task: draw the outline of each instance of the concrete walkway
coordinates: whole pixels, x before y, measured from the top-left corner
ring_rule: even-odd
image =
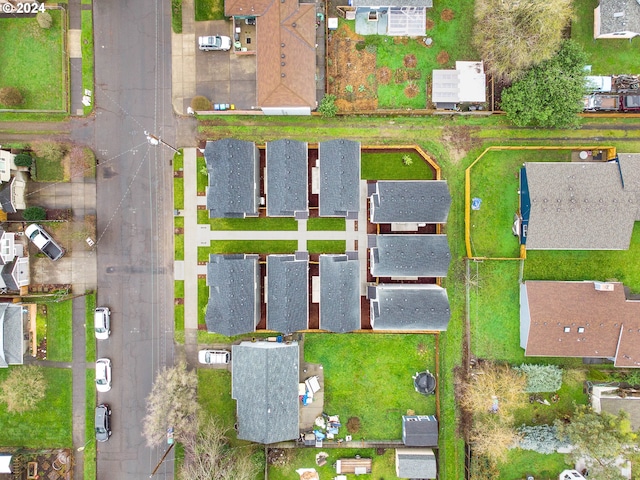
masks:
[[[172,31],[172,104],[175,112],[181,115],[185,115],[191,98],[196,95],[196,54],[194,45],[196,45],[195,32],[195,17],[194,0],[183,0],[182,5],[182,33],[177,34]]]

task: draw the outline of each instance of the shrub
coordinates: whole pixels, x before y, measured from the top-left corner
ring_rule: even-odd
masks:
[[[36,20],[39,26],[44,29],[48,29],[52,26],[53,22],[52,16],[51,16],[49,12],[45,11],[44,12],[40,12],[36,14]]]
[[[337,114],[338,108],[335,104],[336,96],[329,94],[325,94],[320,103],[318,108],[318,112],[325,118],[333,117]]]
[[[63,143],[52,141],[36,141],[30,147],[37,157],[54,162],[58,162],[62,160],[67,152],[67,147]]]
[[[526,376],[526,385],[525,390],[527,393],[552,392],[559,390],[562,384],[562,371],[557,365],[545,365],[523,364],[519,367],[513,368]]]
[[[365,49],[366,48],[366,44],[364,41],[360,41],[355,44],[355,48],[357,51],[361,51]]]
[[[354,434],[358,432],[360,430],[361,426],[361,422],[359,418],[357,417],[350,417],[347,422],[347,429],[349,433]]]
[[[46,211],[43,207],[37,206],[27,207],[23,212],[23,217],[26,221],[35,222],[40,221],[46,219]]]
[[[517,429],[520,438],[517,448],[534,451],[543,454],[550,454],[554,453],[561,447],[567,445],[558,438],[556,426],[548,425],[526,426],[524,425]]]
[[[203,96],[194,96],[191,101],[191,108],[195,111],[208,111],[212,110],[212,105],[209,99]]]
[[[0,105],[7,107],[16,107],[22,104],[24,99],[22,94],[17,88],[13,87],[4,87],[0,89]]]
[[[32,163],[32,158],[29,154],[23,153],[22,153],[15,156],[14,163],[18,166],[26,167],[30,167]]]
[[[354,89],[353,90],[353,85],[346,85],[345,87],[345,91],[348,93],[353,93]]]
[[[410,155],[403,155],[402,160],[402,161],[405,166],[409,166],[413,164],[413,161]]]

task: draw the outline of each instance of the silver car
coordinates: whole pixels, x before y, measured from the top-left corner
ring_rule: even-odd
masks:
[[[96,407],[95,412],[95,430],[96,440],[99,442],[104,442],[108,441],[112,433],[110,427],[110,422],[111,410],[108,404],[101,404]]]

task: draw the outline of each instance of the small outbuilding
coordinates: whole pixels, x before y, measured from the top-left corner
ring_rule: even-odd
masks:
[[[421,479],[437,479],[437,467],[435,455],[432,449],[428,448],[405,448],[403,449],[396,449],[396,474],[398,478]]]
[[[402,417],[402,440],[404,445],[412,447],[438,447],[438,421],[434,415],[408,415]]]

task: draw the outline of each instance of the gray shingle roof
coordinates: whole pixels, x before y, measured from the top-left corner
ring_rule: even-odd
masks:
[[[368,292],[370,300],[370,317],[372,328],[376,330],[402,330],[406,331],[427,330],[433,330],[446,331],[450,316],[450,311],[448,298],[446,290],[436,285],[430,284],[381,284],[369,287]]]
[[[438,422],[435,416],[431,415],[412,415],[402,417],[403,425],[403,431],[402,438],[403,442],[406,446],[423,447],[438,447]]]
[[[260,293],[261,287],[260,268],[258,262],[258,255],[240,255],[210,255],[210,260],[207,266],[207,284],[209,288],[209,297],[205,317],[208,331],[222,334],[228,336],[232,336],[255,331],[255,327],[260,319]]]
[[[267,444],[295,439],[299,436],[298,422],[299,410],[298,385],[299,381],[299,351],[297,343],[288,344],[265,342],[244,342],[232,346],[232,398],[237,401],[238,439]]]
[[[360,305],[360,263],[358,259],[349,259],[347,255],[320,255],[320,304],[319,309],[320,317],[319,328],[338,333],[343,333],[360,329],[361,324]]]
[[[544,162],[544,163],[525,163],[527,182],[531,203],[526,242],[526,249],[575,249],[579,250],[598,249],[628,249],[638,206],[638,202],[633,191],[623,190],[620,169],[617,163]]]
[[[638,206],[635,219],[636,221],[640,221],[640,154],[618,154],[619,163],[625,191],[634,192],[636,196],[636,202]]]
[[[295,255],[268,255],[267,260],[267,328],[276,331],[287,334],[308,328],[309,306],[309,289],[308,285],[309,273],[308,259],[296,260]]]
[[[640,5],[634,0],[600,0],[600,34],[609,34],[619,32],[632,32],[640,34]],[[618,14],[623,13],[623,15]]]
[[[6,367],[9,365],[23,364],[23,326],[22,305],[4,303],[0,305],[0,367]]]
[[[15,177],[12,177],[10,181],[0,186],[0,206],[3,211],[7,213],[16,213],[16,209],[13,203],[12,187]]]
[[[437,468],[435,455],[431,449],[426,448],[422,449],[413,448],[409,449],[396,449],[396,471],[398,478],[423,479],[435,479],[437,476]]]
[[[370,237],[370,241],[375,241],[375,246],[370,249],[370,264],[371,274],[376,277],[446,277],[450,261],[450,251],[446,235],[424,235],[414,234],[406,235],[392,234],[390,235],[379,235]]]
[[[266,143],[266,188],[267,216],[294,216],[295,212],[308,212],[308,151],[306,143],[298,141],[284,139]]]
[[[320,175],[319,216],[336,216],[352,218],[357,218],[357,213],[360,208],[359,188],[360,176],[360,142],[340,139],[319,143],[319,171]]]
[[[446,181],[436,180],[428,180],[424,181],[376,181],[376,192],[370,197],[371,209],[371,222],[376,223],[391,223],[396,222],[419,223],[446,223],[451,201]]]
[[[259,161],[259,151],[253,142],[242,141],[233,139],[224,139],[213,142],[207,141],[204,154],[209,175],[209,185],[207,189],[207,208],[209,212],[210,218],[241,218],[258,215],[259,193],[260,188]]]
[[[434,5],[432,0],[352,0],[351,6],[360,7],[392,7],[394,6],[403,7],[407,6],[412,7],[423,7],[430,8]]]

